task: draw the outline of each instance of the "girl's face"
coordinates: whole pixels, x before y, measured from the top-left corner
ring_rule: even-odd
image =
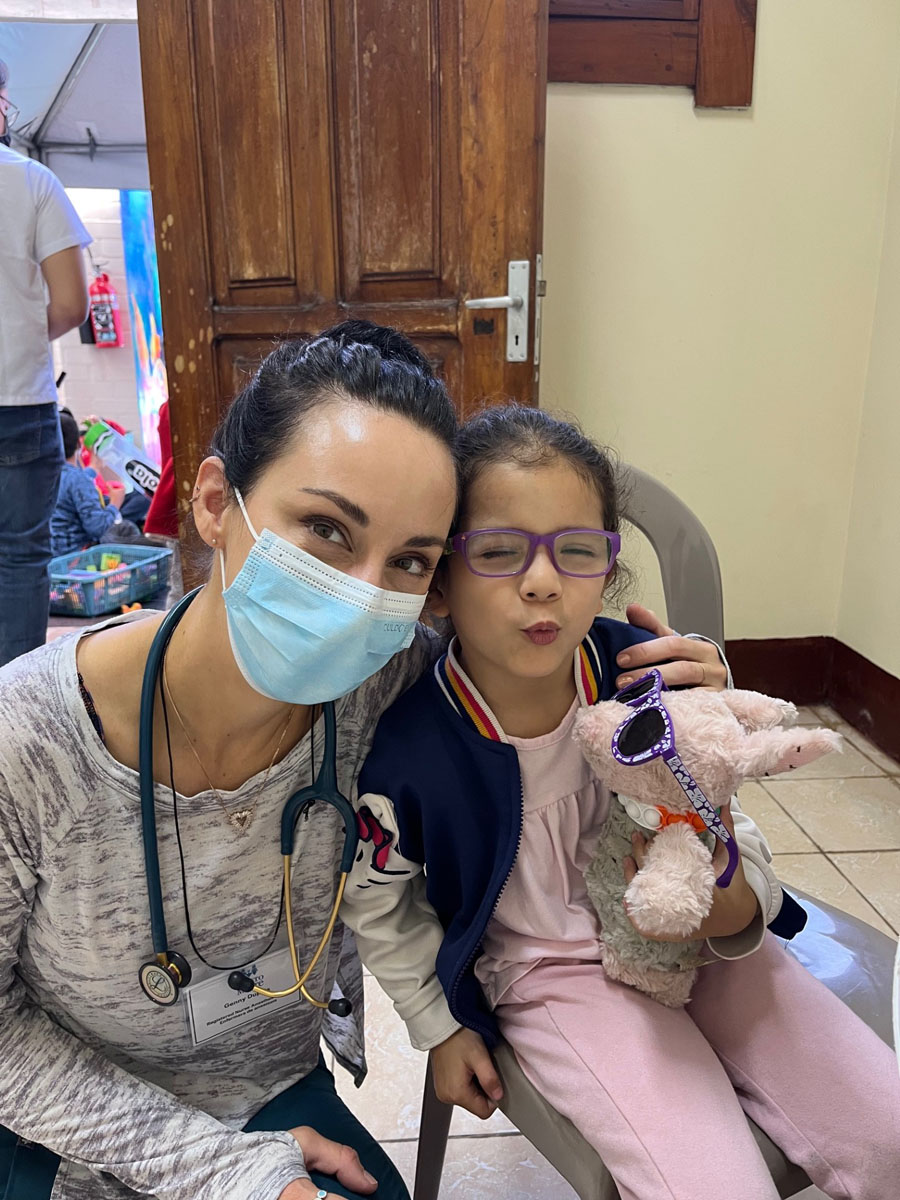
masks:
[[[572,672],[573,653],[601,609],[606,577],[576,578],[558,573],[545,546],[540,546],[527,570],[519,576],[492,578],[472,574],[461,554],[454,553],[447,559],[430,606],[435,615],[450,616],[460,640],[465,667],[482,689],[503,677],[536,680]],[[488,467],[476,480],[464,502],[460,531],[489,528],[513,528],[541,535],[571,528],[604,529],[603,505],[597,491],[565,460],[557,459],[549,465],[535,468],[504,464]],[[544,626],[547,631],[537,638],[534,626]]]
[[[341,571],[387,590],[425,594],[440,558],[454,510],[456,488],[454,467],[448,449],[436,438],[397,413],[379,411],[364,404],[337,399],[313,409],[284,453],[267,467],[244,502],[256,532],[266,528]],[[254,541],[236,502],[224,508],[215,527],[199,532],[224,550],[226,582],[231,584]]]

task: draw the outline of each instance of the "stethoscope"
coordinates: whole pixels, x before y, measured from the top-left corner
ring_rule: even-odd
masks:
[[[295,983],[284,990],[272,990],[256,985],[242,969],[231,969],[227,982],[232,991],[279,998],[298,992],[312,1005],[344,1018],[350,1014],[353,1005],[345,997],[324,1002],[313,997],[305,986],[331,938],[349,874],[357,852],[358,838],[354,809],[338,789],[336,770],[336,722],[333,702],[324,703],[325,745],[321,765],[312,784],[294,793],[285,804],[281,815],[280,844],[283,863],[283,900],[291,960]],[[180,990],[190,983],[193,971],[184,956],[168,948],[159,861],[155,812],[153,762],[153,729],[154,695],[160,681],[165,652],[172,634],[198,592],[200,587],[185,595],[165,617],[151,644],[142,681],[139,726],[139,767],[142,833],[154,958],[139,967],[139,982],[145,994],[154,1002],[167,1007],[177,1001]],[[307,967],[301,973],[294,936],[291,896],[291,864],[296,826],[301,815],[306,815],[317,802],[333,806],[344,821],[344,842],[337,890],[328,923]]]

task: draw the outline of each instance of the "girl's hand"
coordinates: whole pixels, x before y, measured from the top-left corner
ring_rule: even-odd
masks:
[[[714,644],[675,635],[673,630],[659,620],[655,613],[639,604],[631,604],[626,607],[626,615],[630,624],[656,634],[655,640],[644,642],[631,646],[617,656],[617,664],[622,671],[616,680],[617,687],[622,688],[642,676],[652,667],[657,667],[668,686],[690,686],[703,687],[713,690],[724,690],[727,680],[727,671]]]
[[[327,1139],[308,1126],[299,1126],[289,1131],[300,1144],[307,1170],[336,1177],[348,1190],[363,1194],[370,1194],[376,1190],[377,1182],[363,1167],[355,1150],[346,1145]],[[279,1195],[278,1200],[311,1200],[320,1189],[309,1179],[292,1181]],[[340,1200],[335,1194],[328,1193],[329,1200]]]
[[[488,1119],[503,1096],[503,1090],[492,1059],[481,1037],[470,1029],[462,1028],[430,1051],[436,1096],[443,1102],[459,1105],[482,1119]]]
[[[741,932],[751,924],[759,909],[758,898],[746,882],[741,855],[728,888],[714,888],[713,902],[709,913],[697,930],[685,936],[662,936],[649,933],[640,927],[625,903],[626,912],[636,930],[646,939],[672,942],[681,942],[734,935]],[[643,865],[649,842],[636,831],[632,836],[633,856],[624,860],[625,881],[629,884]],[[728,860],[727,849],[717,838],[713,855],[713,867],[717,877],[723,872]],[[723,806],[720,815],[723,823],[734,838],[734,825],[729,804]]]

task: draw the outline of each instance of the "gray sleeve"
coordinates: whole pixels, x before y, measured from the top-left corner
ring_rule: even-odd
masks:
[[[241,1133],[178,1101],[165,1091],[128,1073],[58,1025],[48,1014],[28,1003],[16,969],[19,944],[31,912],[39,877],[37,834],[32,829],[31,846],[5,783],[0,776],[0,1060],[3,1064],[3,1086],[0,1090],[0,1122],[15,1133],[92,1170],[109,1173],[140,1195],[172,1200],[276,1200],[289,1181],[308,1177],[299,1145],[288,1133]]]

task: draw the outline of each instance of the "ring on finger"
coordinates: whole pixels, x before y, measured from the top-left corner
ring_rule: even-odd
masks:
[[[701,678],[699,686],[704,686],[706,682],[706,671],[704,663],[700,662],[699,664],[701,671]]]

